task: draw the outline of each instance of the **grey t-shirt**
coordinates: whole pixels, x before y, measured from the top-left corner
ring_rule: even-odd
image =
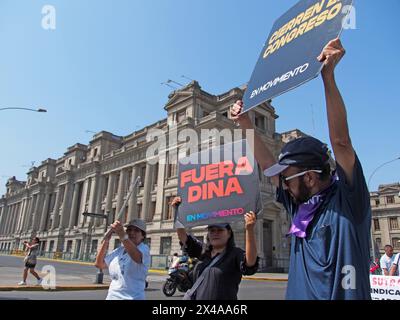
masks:
[[[36,243],[29,249],[27,256],[27,261],[32,264],[36,264],[37,262],[37,257],[38,253],[39,245],[40,244]]]

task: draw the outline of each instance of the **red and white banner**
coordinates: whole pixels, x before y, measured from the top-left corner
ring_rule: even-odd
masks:
[[[374,275],[370,275],[371,293],[371,298],[374,300],[400,300],[400,276],[388,276]]]

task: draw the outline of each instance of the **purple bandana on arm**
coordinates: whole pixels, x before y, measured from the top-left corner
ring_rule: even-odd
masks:
[[[299,205],[298,209],[292,221],[292,224],[289,231],[287,235],[293,234],[300,238],[306,238],[306,230],[309,224],[313,219],[315,214],[323,203],[332,186],[338,178],[333,176],[329,187],[315,195],[305,203]]]

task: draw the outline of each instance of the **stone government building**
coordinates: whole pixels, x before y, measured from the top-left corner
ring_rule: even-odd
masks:
[[[197,81],[171,93],[164,108],[167,112],[167,118],[126,136],[122,137],[103,131],[95,134],[88,145],[78,143],[68,148],[64,155],[58,159],[47,159],[38,166],[31,168],[27,174],[27,182],[19,181],[14,177],[9,179],[6,185],[7,191],[0,199],[0,251],[23,249],[23,240],[28,240],[37,235],[41,240],[41,250],[57,257],[68,254],[70,259],[82,259],[93,258],[107,226],[105,219],[83,216],[82,212],[91,212],[107,214],[108,224],[112,222],[122,207],[131,182],[140,175],[143,183],[131,197],[126,207],[123,222],[138,217],[145,220],[147,224],[147,242],[150,246],[154,260],[152,264],[156,264],[157,256],[169,256],[176,252],[180,252],[179,242],[173,226],[173,212],[168,204],[177,193],[177,165],[173,163],[150,165],[146,160],[146,150],[152,142],[146,142],[146,135],[150,129],[157,128],[165,131],[174,130],[170,125],[175,124],[178,130],[189,128],[197,130],[215,128],[219,130],[236,128],[229,116],[229,108],[244,94],[244,88],[234,88],[221,95],[212,95],[202,90]],[[275,191],[268,179],[260,173],[260,183],[263,205],[263,211],[256,224],[257,245],[261,259],[261,271],[288,271],[289,243],[285,236],[289,227],[288,215],[281,206],[274,201]],[[250,115],[258,133],[277,155],[283,143],[303,133],[297,130],[281,134],[275,133],[275,121],[278,117],[269,101],[250,111]],[[244,224],[234,224],[236,244],[244,248]],[[195,235],[204,239],[206,233],[204,227],[198,227],[190,231]],[[110,244],[110,250],[119,245],[119,240],[115,235]]]
[[[399,225],[400,209],[400,183],[389,184],[379,185],[378,190],[379,191],[371,192],[372,226],[372,236],[376,250],[376,254],[378,254],[378,249],[380,255],[384,255],[384,245],[392,245],[395,253],[400,252],[400,229]]]

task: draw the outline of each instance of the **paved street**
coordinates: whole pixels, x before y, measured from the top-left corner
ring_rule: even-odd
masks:
[[[0,292],[0,300],[9,299],[43,300],[104,300],[107,294],[107,290],[95,290],[91,291],[54,291],[50,292],[44,291],[8,291]],[[241,284],[239,292],[239,300],[282,300],[284,297],[286,287],[286,283],[272,282],[264,281],[244,280]],[[149,287],[146,291],[146,298],[149,300],[178,300],[182,299],[183,295],[182,293],[177,293],[172,297],[166,297],[161,290],[162,284],[161,277],[157,278],[151,275]]]
[[[81,291],[0,291],[0,300],[11,299],[50,300],[104,300],[107,294],[107,290],[85,290]],[[39,271],[46,265],[51,265],[55,268],[57,284],[86,284],[91,285],[95,278],[96,270],[93,266],[38,260],[37,271]],[[284,299],[286,287],[286,282],[280,282],[257,280],[243,280],[240,286],[239,295],[239,300],[280,300]],[[23,268],[22,257],[8,256],[0,255],[0,285],[14,285],[19,282]],[[179,300],[183,298],[183,293],[178,292],[172,297],[167,297],[162,293],[161,288],[167,276],[166,274],[150,273],[148,277],[149,285],[146,291],[146,296],[148,300]],[[28,283],[34,284],[34,279],[30,274],[28,277]],[[107,273],[104,278],[106,284],[110,281]]]

